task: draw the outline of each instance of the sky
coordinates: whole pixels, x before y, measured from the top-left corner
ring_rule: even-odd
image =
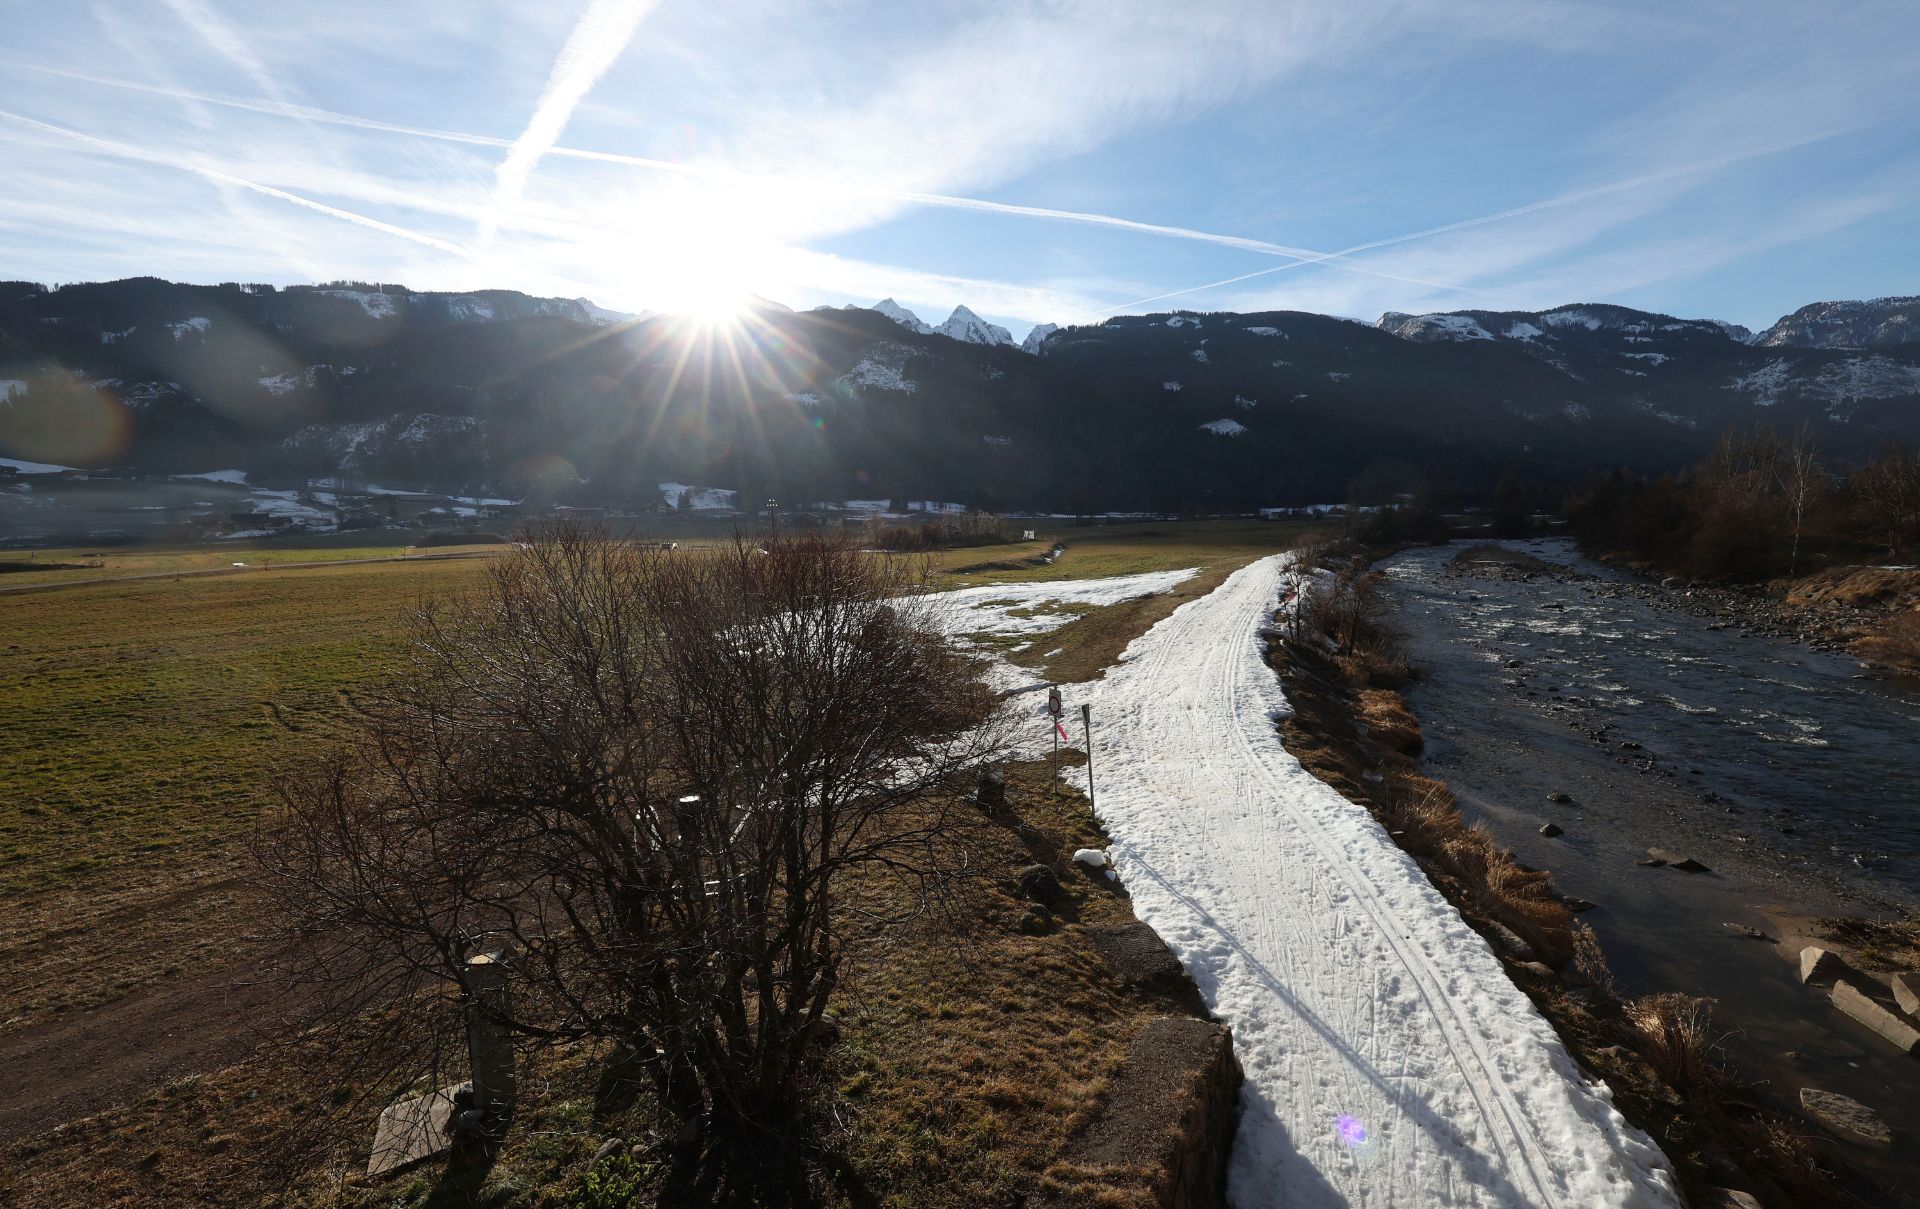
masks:
[[[1165,310],[1306,310],[1372,320],[1388,310],[1534,309],[1596,301],[1763,327],[1809,301],[1920,293],[1920,5],[1910,0],[1659,0],[1036,0],[1030,3],[735,0],[565,0],[415,4],[358,0],[0,0],[0,278],[58,283],[142,275],[203,282],[386,281],[423,289],[512,288],[628,310],[728,311],[753,294],[797,308],[895,299],[936,323],[959,303],[1014,330]]]

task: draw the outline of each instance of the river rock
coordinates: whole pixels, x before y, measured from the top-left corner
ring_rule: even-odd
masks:
[[[1558,837],[1563,834],[1563,829],[1558,825],[1552,822],[1549,822],[1542,825],[1539,829],[1539,834],[1545,837],[1550,838]]]
[[[1497,922],[1488,922],[1488,929],[1496,946],[1504,950],[1517,961],[1524,963],[1538,961],[1538,955],[1531,945],[1506,926]]]
[[[1891,1130],[1872,1109],[1844,1095],[1811,1088],[1803,1088],[1800,1093],[1801,1106],[1828,1124],[1881,1144],[1891,1144]]]
[[[1803,983],[1812,984],[1835,981],[1847,972],[1846,964],[1835,954],[1819,946],[1805,946],[1800,952],[1800,976]]]
[[[1572,802],[1572,796],[1566,793],[1557,791],[1548,794],[1547,799],[1550,803],[1559,804],[1567,804]]]
[[[1920,1050],[1920,1031],[1896,1014],[1884,1007],[1851,982],[1837,981],[1829,994],[1833,1004],[1845,1013],[1889,1041],[1904,1053],[1911,1055]]]
[[[1891,990],[1902,1011],[1913,1017],[1920,1018],[1920,977],[1908,972],[1895,973],[1891,978]]]
[[[1735,933],[1752,939],[1763,940],[1769,939],[1764,931],[1745,925],[1732,922],[1725,922],[1722,927]]]
[[[1650,864],[1658,864],[1663,863],[1669,867],[1688,872],[1698,873],[1710,871],[1710,867],[1687,855],[1674,853],[1660,848],[1651,848],[1647,850]]]

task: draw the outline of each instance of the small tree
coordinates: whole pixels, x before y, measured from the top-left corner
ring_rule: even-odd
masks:
[[[495,564],[478,598],[420,609],[404,676],[369,709],[357,738],[329,761],[279,784],[284,816],[264,835],[267,870],[320,975],[342,988],[335,1001],[361,1007],[429,986],[458,990],[462,959],[479,940],[512,952],[510,1028],[529,1042],[612,1041],[618,1069],[699,1134],[710,1173],[749,1142],[792,1137],[805,1126],[822,1016],[846,959],[864,937],[899,920],[859,913],[840,896],[855,870],[904,882],[909,912],[926,905],[963,863],[949,849],[959,777],[997,749],[999,705],[942,638],[915,565],[814,536],[677,556],[616,542],[599,531],[564,526],[538,535]]]
[[[1791,539],[1789,575],[1797,574],[1799,552],[1807,515],[1825,484],[1819,461],[1819,454],[1809,424],[1803,421],[1787,442],[1780,446],[1774,465],[1774,478],[1783,498],[1789,520]]]

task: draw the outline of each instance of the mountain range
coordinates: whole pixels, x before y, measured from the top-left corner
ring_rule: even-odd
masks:
[[[936,328],[895,303],[795,312],[767,303],[733,326],[610,312],[582,299],[537,298],[511,291],[440,293],[349,281],[320,286],[190,285],[140,278],[60,287],[0,282],[0,458],[161,475],[239,468],[269,486],[343,474],[394,486],[611,503],[658,500],[657,483],[704,484],[799,501],[900,496],[1011,510],[1238,509],[1393,493],[1436,478],[1472,497],[1512,470],[1545,494],[1596,468],[1673,469],[1701,455],[1729,425],[1811,423],[1834,459],[1863,456],[1888,439],[1920,440],[1920,345],[1909,339],[1920,298],[1815,303],[1761,331],[1595,303],[1540,311],[1386,315],[1375,324],[1299,312],[1165,313],[1033,331],[1022,344],[962,306]]]

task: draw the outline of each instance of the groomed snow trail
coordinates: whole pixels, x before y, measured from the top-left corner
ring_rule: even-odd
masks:
[[[1230,1025],[1247,1080],[1230,1176],[1230,1200],[1242,1209],[1258,1207],[1392,1209],[1439,1206],[1679,1206],[1673,1175],[1660,1149],[1613,1110],[1604,1087],[1591,1085],[1488,947],[1365,811],[1317,780],[1284,750],[1273,723],[1289,710],[1276,674],[1263,663],[1259,633],[1278,605],[1285,555],[1243,567],[1210,595],[1182,606],[1135,642],[1102,682],[1067,687],[1069,711],[1083,701],[1093,704],[1097,811],[1113,838],[1111,854],[1138,914],[1165,939],[1195,979],[1209,1007]]]

